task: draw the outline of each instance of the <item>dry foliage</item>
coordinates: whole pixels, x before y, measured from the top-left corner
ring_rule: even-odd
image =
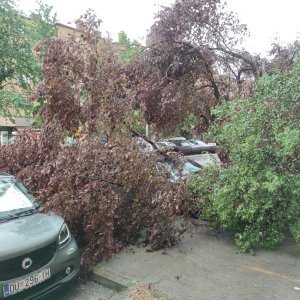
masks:
[[[173,128],[186,119],[188,113],[193,112],[203,123],[203,128],[207,128],[211,122],[210,108],[223,100],[229,100],[236,96],[241,96],[245,97],[252,93],[252,85],[254,78],[260,75],[259,68],[261,58],[253,56],[247,51],[238,49],[238,44],[247,33],[246,25],[241,24],[234,14],[226,11],[226,6],[215,0],[178,0],[169,7],[165,7],[159,12],[147,38],[147,46],[143,52],[129,68],[129,73],[136,81],[136,96],[137,105],[144,110],[146,121],[161,130]]]
[[[160,158],[156,153],[142,154],[134,140],[125,139],[120,136],[116,141],[112,140],[104,145],[96,138],[89,138],[71,147],[59,148],[49,152],[48,138],[53,143],[57,127],[51,132],[49,128],[45,128],[38,138],[31,138],[31,133],[27,131],[24,141],[6,147],[0,152],[1,158],[0,169],[17,175],[43,203],[43,210],[51,210],[61,215],[65,218],[82,249],[82,261],[85,266],[92,262],[109,256],[137,238],[141,229],[148,228],[147,239],[153,249],[164,247],[170,247],[176,243],[179,234],[172,225],[178,215],[187,215],[190,205],[184,186],[179,183],[175,184],[169,181],[166,174],[157,172],[156,163]]]
[[[139,300],[143,299],[144,300],[166,300],[166,298],[164,296],[160,295],[160,293],[154,289],[153,288],[150,284],[141,284],[141,285],[132,291],[126,299],[127,300]]]
[[[158,152],[142,153],[131,131],[131,101],[127,90],[128,82],[124,69],[112,50],[109,42],[96,45],[94,36],[98,36],[98,24],[89,12],[82,23],[83,30],[80,42],[70,37],[66,39],[55,38],[47,42],[48,51],[43,66],[44,80],[31,98],[44,97],[47,102],[40,114],[46,122],[38,135],[30,130],[22,132],[19,142],[0,149],[0,170],[14,174],[23,181],[42,204],[42,209],[46,211],[51,210],[63,216],[69,225],[81,248],[83,266],[88,267],[92,262],[109,257],[137,238],[141,229],[147,228],[147,239],[152,248],[170,247],[178,241],[179,234],[173,225],[176,217],[187,215],[190,205],[185,187],[181,182],[173,183],[168,179],[168,174],[157,171],[157,161],[166,159]],[[63,139],[67,133],[80,127],[84,128],[86,135],[82,141],[70,147],[63,146]],[[107,142],[100,141],[103,135],[107,136]]]

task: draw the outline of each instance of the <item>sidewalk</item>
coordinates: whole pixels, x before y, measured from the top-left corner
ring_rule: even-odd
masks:
[[[94,269],[93,279],[105,285],[111,285],[110,288],[117,289],[121,292],[115,299],[125,299],[128,292],[141,283],[145,283],[158,290],[169,299],[228,299],[232,300],[249,299],[300,299],[300,247],[291,241],[287,241],[280,249],[272,252],[260,251],[254,256],[247,254],[239,254],[233,241],[233,237],[227,234],[216,235],[210,234],[206,229],[200,228],[190,234],[186,234],[182,242],[174,248],[153,252],[147,252],[145,247],[129,247],[108,261],[98,264]]]

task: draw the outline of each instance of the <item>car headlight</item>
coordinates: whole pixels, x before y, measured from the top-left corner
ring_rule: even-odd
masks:
[[[61,248],[65,246],[69,243],[71,239],[71,235],[67,225],[64,223],[59,232],[58,241],[59,247]]]

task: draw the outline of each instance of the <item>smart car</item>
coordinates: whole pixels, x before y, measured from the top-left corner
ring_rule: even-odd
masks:
[[[60,288],[71,282],[77,277],[80,267],[80,261],[79,250],[76,242],[71,235],[67,225],[62,217],[51,213],[42,213],[38,210],[33,197],[28,192],[22,183],[17,181],[14,177],[0,172],[0,299],[15,300],[19,300],[40,299],[51,292]]]

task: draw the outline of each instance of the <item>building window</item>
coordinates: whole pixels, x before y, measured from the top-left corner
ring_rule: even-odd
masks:
[[[0,147],[5,146],[3,145],[8,145],[8,131],[0,131]]]

